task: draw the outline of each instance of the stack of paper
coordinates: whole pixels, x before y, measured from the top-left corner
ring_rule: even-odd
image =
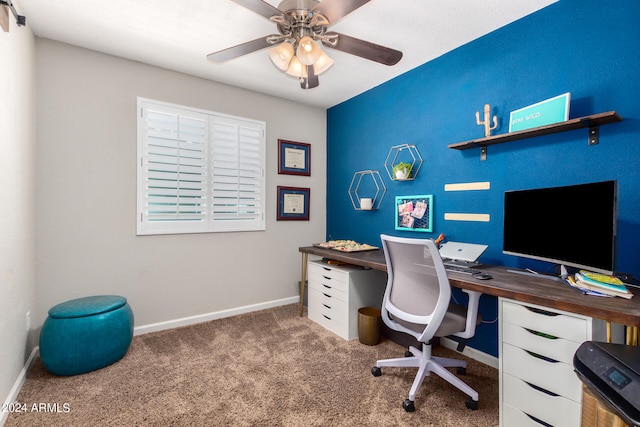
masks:
[[[574,275],[574,277],[569,277],[568,280],[571,285],[585,291],[589,291],[608,296],[616,296],[628,299],[632,298],[633,294],[628,290],[623,282],[616,277],[603,274],[590,272],[585,270],[581,270]]]

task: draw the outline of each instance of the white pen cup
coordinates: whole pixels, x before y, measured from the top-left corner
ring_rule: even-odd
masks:
[[[361,198],[360,201],[360,208],[363,210],[371,210],[373,206],[373,202],[372,198]]]

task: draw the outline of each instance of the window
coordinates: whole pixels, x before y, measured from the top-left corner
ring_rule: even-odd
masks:
[[[137,235],[234,231],[252,231],[265,229],[264,203],[265,177],[265,123],[146,99],[138,98],[138,158]]]

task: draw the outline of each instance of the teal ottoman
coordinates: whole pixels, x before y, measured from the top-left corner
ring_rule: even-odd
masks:
[[[39,346],[40,357],[45,369],[56,375],[65,376],[81,374],[105,367],[121,359],[127,352],[132,340],[134,319],[132,311],[125,297],[109,295],[93,296],[71,300],[57,305],[51,308],[41,330]]]

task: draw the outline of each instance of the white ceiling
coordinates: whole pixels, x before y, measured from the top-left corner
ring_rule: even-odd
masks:
[[[390,67],[331,49],[325,49],[335,61],[333,67],[320,76],[320,87],[308,90],[301,89],[297,80],[278,70],[270,61],[266,49],[220,64],[207,61],[207,54],[270,34],[277,33],[276,26],[263,17],[229,0],[13,0],[19,13],[26,16],[28,25],[37,36],[59,41],[169,69],[319,107],[328,108],[378,85],[483,35],[553,3],[558,0],[372,0],[332,26],[331,30],[403,51],[403,57],[397,65]],[[264,0],[276,8],[281,0]],[[486,55],[500,55],[498,51]]]

